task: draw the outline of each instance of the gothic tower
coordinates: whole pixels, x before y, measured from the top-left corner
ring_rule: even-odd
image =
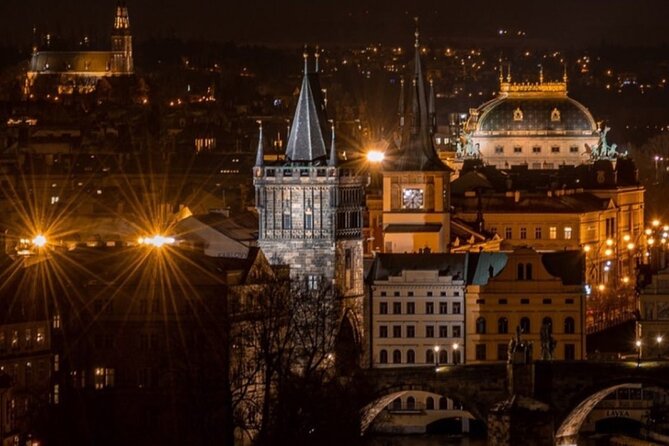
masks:
[[[263,142],[261,133],[254,175],[256,204],[259,214],[259,245],[271,263],[289,265],[292,277],[311,290],[331,283],[342,297],[357,299],[363,295],[362,236],[362,212],[364,204],[364,179],[338,159],[335,142],[334,125],[328,122],[318,74],[318,58],[314,70],[310,72],[307,53],[304,57],[304,75],[283,162],[266,165],[263,158]]]
[[[128,10],[127,6],[124,1],[119,1],[116,8],[116,12],[113,29],[111,37],[111,49],[113,54],[112,65],[112,72],[115,74],[130,74],[134,71],[132,47],[132,38],[129,19]]]
[[[402,96],[400,100],[400,127],[401,137],[398,148],[388,155],[383,171],[383,222],[384,252],[410,253],[427,250],[427,252],[448,252],[450,241],[450,181],[451,169],[443,164],[436,154],[433,143],[433,136],[436,125],[436,117],[433,86],[430,84],[429,97],[425,84],[420,56],[419,34],[416,28],[415,43],[414,70],[411,81],[411,106],[409,110],[404,111],[404,83],[402,83]]]

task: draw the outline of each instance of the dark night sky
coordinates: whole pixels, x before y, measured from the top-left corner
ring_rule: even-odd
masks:
[[[668,0],[468,0],[422,0],[406,1],[384,0],[288,0],[281,2],[264,0],[128,0],[134,33],[140,40],[148,37],[172,35],[187,38],[285,44],[306,42],[328,44],[378,41],[393,44],[408,43],[412,27],[410,17],[420,15],[424,36],[445,43],[457,39],[470,38],[482,43],[495,38],[495,31],[501,27],[525,30],[530,41],[555,47],[597,45],[602,42],[636,45],[669,42],[669,28],[666,24],[669,8]],[[65,36],[97,29],[102,33],[109,33],[115,0],[0,0],[0,38],[29,43],[32,24],[41,25],[60,32]]]

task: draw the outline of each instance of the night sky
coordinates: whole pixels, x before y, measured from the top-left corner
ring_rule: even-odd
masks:
[[[319,42],[324,45],[375,42],[406,45],[412,30],[411,16],[420,15],[424,35],[436,42],[467,41],[483,44],[497,42],[496,31],[500,28],[526,31],[528,43],[552,46],[594,46],[603,42],[632,45],[669,43],[669,28],[666,24],[669,8],[669,0],[583,0],[519,1],[481,0],[471,1],[431,0],[400,1],[386,0],[291,0],[281,1],[245,0],[237,2],[226,0],[128,0],[134,35],[141,40],[149,37],[174,35],[178,37],[224,41],[233,40],[241,43],[292,44]],[[30,29],[35,25],[69,35],[99,29],[101,33],[109,33],[115,0],[0,0],[0,38],[22,43],[30,41]]]

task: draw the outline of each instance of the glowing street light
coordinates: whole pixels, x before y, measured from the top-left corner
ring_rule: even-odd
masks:
[[[642,341],[639,339],[637,339],[635,343],[638,353],[637,360],[637,367],[641,366],[640,365],[641,359],[641,353]]]
[[[42,234],[38,234],[32,239],[32,243],[35,247],[40,248],[42,248],[46,246],[47,242],[47,238]]]
[[[623,241],[628,242],[632,239],[631,238],[629,234],[625,234],[623,237]]]
[[[440,346],[436,345],[434,346],[435,356],[435,364],[438,368],[439,364],[439,356]]]
[[[622,282],[626,284],[628,284],[630,282],[630,278],[628,276],[624,276],[622,279]]]
[[[609,239],[606,240],[606,245],[610,247],[611,246],[613,245],[613,240],[609,238]]]
[[[627,249],[631,251],[632,250],[635,248],[635,244],[631,242],[627,244]]]
[[[368,151],[366,156],[367,160],[371,163],[380,163],[384,160],[385,156],[384,152],[383,152],[376,150],[371,150],[369,151]]]
[[[660,225],[660,221],[658,219],[654,219],[652,222],[652,226],[657,227]]]
[[[611,256],[613,252],[612,249],[609,248],[605,250],[605,255],[607,256]]]
[[[140,237],[137,242],[141,245],[146,245],[158,248],[164,247],[162,246],[166,245],[170,245],[175,243],[175,239],[172,237],[168,237],[161,235],[155,235],[151,237]]]
[[[661,344],[663,340],[663,336],[661,335],[657,335],[656,339],[657,345],[657,356],[659,360],[661,357]]]
[[[589,245],[584,245],[583,248],[584,252],[588,253],[589,252],[591,251],[591,246]]]
[[[598,290],[601,292],[603,292],[605,290],[606,286],[603,284],[599,284],[598,286]]]

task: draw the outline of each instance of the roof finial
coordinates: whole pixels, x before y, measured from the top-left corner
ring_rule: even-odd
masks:
[[[264,149],[263,128],[261,119],[256,121],[259,126],[259,137],[257,150],[255,166],[258,167],[262,167],[264,163]]]
[[[544,78],[543,72],[543,68],[542,64],[539,64],[539,83],[542,84],[543,84]]]
[[[304,46],[303,56],[304,60],[304,73],[305,75],[308,74],[308,48],[306,44]]]
[[[563,60],[563,82],[566,84],[568,80],[567,67],[567,65],[566,60]]]
[[[320,52],[319,47],[317,44],[316,48],[314,56],[315,56],[315,72],[318,73],[319,71],[319,62]]]
[[[500,86],[504,81],[503,64],[501,58],[499,61],[499,78]]]
[[[331,125],[331,137],[332,137],[331,141],[330,156],[328,162],[328,166],[331,167],[336,167],[338,159],[337,156],[335,141],[335,125],[334,120],[329,120],[329,121]]]
[[[419,43],[419,35],[420,37],[419,28],[419,17],[415,16],[417,17],[414,17],[415,25],[415,34],[414,32],[415,39],[415,43],[414,45],[416,49],[418,49],[420,44]]]
[[[507,64],[507,83],[511,83],[511,64],[509,61]]]

